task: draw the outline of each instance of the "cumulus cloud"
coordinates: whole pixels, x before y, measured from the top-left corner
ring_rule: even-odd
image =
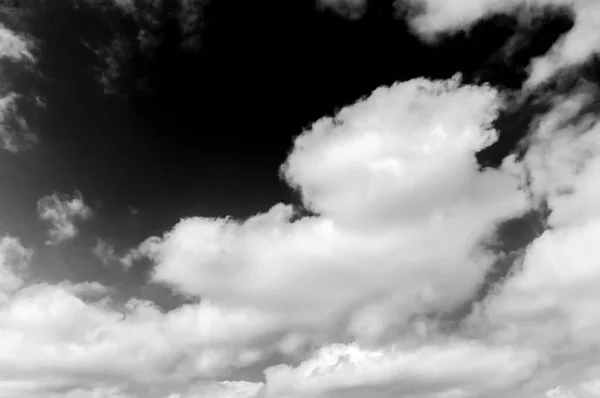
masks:
[[[146,255],[156,263],[152,280],[170,285],[179,292],[208,299],[217,306],[240,307],[253,311],[264,320],[262,334],[280,337],[276,348],[287,356],[313,345],[298,366],[278,365],[264,370],[266,382],[253,384],[251,397],[449,397],[596,397],[600,368],[600,340],[597,336],[598,281],[596,243],[600,233],[599,192],[592,182],[600,178],[600,128],[590,105],[599,95],[589,84],[555,97],[550,111],[538,119],[529,138],[529,150],[520,162],[510,155],[499,169],[479,170],[473,159],[474,153],[491,144],[497,135],[489,125],[503,103],[497,92],[488,87],[463,86],[456,79],[437,83],[420,79],[380,89],[367,98],[340,111],[335,117],[321,119],[297,138],[281,173],[315,215],[297,219],[291,206],[280,204],[247,220],[186,218],[163,236],[150,238],[129,254],[132,261]],[[543,202],[551,211],[546,230],[517,259],[512,270],[453,332],[443,328],[439,320],[469,299],[489,271],[495,255],[483,247],[493,241],[495,225]]]
[[[25,283],[23,278],[31,253],[14,238],[5,237],[0,246],[0,397],[278,398],[332,398],[351,397],[470,398],[597,397],[600,366],[597,309],[600,304],[597,238],[600,234],[599,191],[592,182],[600,178],[598,118],[586,111],[598,94],[585,84],[554,99],[551,110],[537,121],[529,141],[529,150],[520,161],[510,155],[498,169],[479,169],[474,154],[492,144],[498,137],[491,124],[503,105],[502,95],[489,86],[463,85],[457,78],[446,81],[414,80],[382,88],[331,117],[322,118],[297,137],[280,174],[299,195],[312,216],[298,217],[292,205],[278,204],[245,220],[193,217],[182,220],[162,236],[148,238],[120,260],[127,266],[146,256],[153,261],[152,281],[168,285],[193,300],[167,312],[152,302],[133,298],[124,303],[111,299],[111,289],[96,282]],[[493,250],[499,223],[522,215],[541,202],[552,211],[547,223],[549,229],[527,247],[510,272],[469,314],[451,329],[443,322],[476,296],[499,256]],[[40,217],[53,224],[55,242],[76,235],[73,219],[89,217],[90,211],[78,194],[71,198],[52,194],[40,201]],[[235,371],[250,368],[262,370],[264,381],[234,381]]]
[[[340,111],[335,117],[321,119],[298,137],[281,171],[286,181],[300,193],[305,206],[317,215],[296,219],[292,206],[281,204],[246,220],[187,218],[162,237],[151,237],[128,255],[129,262],[147,255],[155,262],[153,281],[167,284],[184,294],[201,297],[219,306],[252,310],[263,326],[261,331],[283,354],[292,354],[311,345],[324,347],[296,368],[287,366],[265,370],[266,382],[256,397],[297,397],[363,395],[431,397],[450,393],[460,396],[510,389],[532,374],[539,360],[536,351],[517,345],[508,349],[487,341],[472,341],[465,337],[445,340],[440,337],[436,318],[450,313],[472,298],[493,264],[494,256],[485,244],[493,243],[495,228],[501,221],[520,216],[530,207],[513,157],[506,160],[502,168],[479,170],[474,154],[494,142],[497,134],[490,125],[502,105],[502,97],[491,87],[462,85],[457,78],[447,81],[415,80],[376,90],[371,96]],[[466,356],[472,357],[463,370],[444,374],[445,364],[437,370],[426,364],[420,372],[417,363],[453,363]],[[495,385],[475,370],[500,373],[499,369],[506,369]],[[324,360],[323,371],[311,369]],[[490,365],[476,361],[486,357]],[[346,367],[346,355],[353,357]]]
[[[72,284],[62,283],[57,285],[35,284],[24,287],[14,293],[10,301],[0,304],[0,371],[0,396],[44,397],[51,396],[104,397],[127,396],[165,397],[172,391],[191,389],[200,377],[208,383],[212,378],[228,373],[230,367],[249,365],[261,358],[261,353],[251,347],[267,323],[250,311],[222,309],[207,302],[183,306],[168,313],[163,312],[150,302],[132,299],[123,306],[118,306],[105,296],[107,290],[97,283]],[[106,387],[89,390],[91,386],[102,384]]]
[[[388,346],[376,349],[365,349],[356,344],[335,344],[324,346],[298,366],[280,365],[265,369],[266,382],[213,381],[219,375],[227,375],[230,368],[253,364],[262,357],[251,350],[252,345],[259,346],[269,328],[269,320],[249,311],[226,309],[207,302],[186,305],[165,314],[150,302],[133,299],[120,308],[105,297],[85,300],[73,292],[73,284],[63,283],[58,285],[35,284],[20,288],[9,301],[0,304],[0,397],[134,397],[189,398],[194,397],[253,398],[370,396],[389,397],[404,393],[417,397],[434,397],[443,392],[465,390],[464,395],[501,390],[518,383],[530,376],[538,360],[535,352],[475,342],[445,340],[419,347]]]
[[[75,222],[79,220],[86,220],[90,218],[93,212],[90,207],[85,204],[80,193],[76,192],[72,197],[62,194],[55,193],[44,197],[39,200],[37,206],[38,213],[40,220],[49,222],[51,226],[48,233],[50,238],[46,243],[50,245],[56,244],[72,238],[76,236],[78,232]]]
[[[573,66],[579,65],[600,52],[600,3],[593,0],[452,0],[407,0],[400,2],[403,6],[407,5],[413,9],[409,14],[411,25],[415,32],[427,40],[434,40],[441,33],[454,32],[468,29],[481,19],[497,14],[518,14],[535,13],[541,10],[551,10],[555,12],[565,12],[572,13],[574,17],[574,27],[562,36],[547,53],[533,60],[531,64],[530,75],[526,85],[535,86],[547,80],[561,70]]]
[[[537,382],[549,385],[558,378],[564,381],[563,386],[551,396],[569,396],[580,397],[597,396],[598,392],[589,389],[593,381],[600,378],[599,356],[600,342],[596,332],[599,326],[595,312],[600,304],[600,297],[595,287],[600,280],[597,259],[600,255],[595,242],[600,234],[600,192],[594,183],[600,176],[600,130],[596,116],[583,112],[586,106],[597,100],[597,92],[586,85],[581,85],[568,94],[556,97],[553,109],[539,121],[531,139],[531,148],[523,161],[529,172],[532,191],[541,200],[545,201],[552,212],[548,220],[548,229],[528,247],[516,271],[481,307],[481,311],[474,318],[482,316],[495,327],[496,338],[504,341],[523,342],[546,355],[546,366]]]
[[[490,87],[461,86],[459,80],[433,81],[419,79],[377,90],[368,98],[344,109],[335,117],[322,119],[298,137],[281,174],[300,192],[306,206],[320,215],[293,221],[294,211],[291,206],[280,204],[247,220],[194,218],[184,219],[161,238],[152,238],[142,244],[132,255],[146,254],[156,262],[152,280],[170,285],[185,294],[194,295],[230,305],[249,305],[261,311],[276,314],[283,324],[328,328],[335,322],[350,322],[353,333],[367,340],[384,338],[391,330],[403,328],[411,317],[430,313],[441,314],[451,311],[470,299],[490,268],[493,257],[481,244],[491,239],[498,222],[522,214],[527,208],[527,201],[509,167],[479,171],[474,154],[494,141],[497,135],[490,125],[501,103],[498,93]],[[430,250],[433,241],[437,250]]]
[[[5,63],[33,64],[36,60],[32,53],[34,45],[32,40],[12,30],[0,23],[0,74],[0,108],[0,148],[14,153],[30,147],[37,142],[37,135],[32,132],[26,120],[22,115],[19,109],[19,102],[23,96],[9,89],[11,81],[7,81],[7,77],[3,75],[3,67]]]

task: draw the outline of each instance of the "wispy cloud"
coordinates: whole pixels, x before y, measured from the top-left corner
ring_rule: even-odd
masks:
[[[0,148],[4,149],[13,153],[30,147],[38,142],[37,136],[30,128],[27,122],[20,112],[19,105],[19,101],[23,95],[10,90],[11,83],[6,76],[0,76]],[[33,41],[20,34],[13,31],[0,23],[0,68],[5,63],[35,64],[36,59],[32,53],[34,46]]]
[[[6,235],[0,238],[0,305],[6,300],[7,295],[17,290],[25,283],[23,278],[33,254],[33,250],[24,247],[18,238]]]
[[[598,26],[600,22],[600,2],[591,0],[421,0],[406,0],[395,2],[401,15],[407,18],[415,33],[428,42],[434,42],[441,36],[471,29],[475,24],[488,17],[500,14],[514,14],[522,24],[526,24],[548,12],[572,14],[575,25],[558,40],[546,54],[532,60],[530,67],[530,76],[525,85],[531,88],[547,81],[560,71],[582,64],[595,55],[600,54],[600,30]],[[368,4],[368,0],[320,0],[321,6],[330,7],[353,18],[360,18]],[[519,43],[513,42],[513,47]]]
[[[0,98],[0,147],[10,152],[16,153],[21,150],[29,148],[39,142],[38,141],[37,135],[31,131],[27,122],[24,117],[20,114],[17,102],[20,97],[17,93],[11,92]]]
[[[46,244],[53,245],[75,237],[79,231],[74,222],[81,220],[88,220],[92,215],[92,210],[84,202],[80,193],[76,192],[72,197],[64,194],[55,193],[44,197],[38,201],[37,208],[40,220],[46,221],[50,223],[49,235],[50,239]]]
[[[115,0],[102,3],[88,2],[91,6],[96,7],[111,15],[116,12],[132,29],[123,30],[123,24],[111,24],[110,17],[107,23],[111,26],[112,36],[106,42],[93,45],[84,41],[85,45],[95,54],[100,64],[96,70],[98,82],[102,85],[105,94],[128,94],[132,91],[145,91],[150,89],[145,70],[133,68],[133,64],[152,64],[157,50],[167,35],[173,35],[173,32],[165,31],[164,27],[174,21],[179,26],[179,30],[176,45],[180,51],[197,50],[202,43],[202,13],[207,0],[179,0],[172,2],[149,0],[144,0],[137,2],[126,0]]]
[[[35,62],[36,60],[31,51],[33,47],[33,42],[24,36],[19,34],[8,28],[4,24],[0,24],[0,59],[5,58],[14,61],[24,61]]]
[[[479,21],[494,14],[520,14],[522,22],[527,23],[531,19],[523,16],[539,14],[543,10],[554,12],[572,13],[574,17],[574,27],[561,37],[547,53],[533,60],[530,67],[530,76],[525,85],[531,87],[541,84],[563,69],[579,65],[600,52],[600,31],[598,27],[600,20],[600,3],[596,1],[582,0],[537,0],[533,1],[517,0],[410,0],[406,2],[398,2],[404,6],[409,5],[413,10],[409,13],[411,25],[416,33],[427,40],[434,40],[439,34],[469,29]]]
[[[103,264],[107,265],[113,262],[118,260],[117,256],[116,256],[114,247],[102,239],[98,239],[96,244],[92,250],[94,255],[101,260]]]
[[[336,12],[340,15],[349,19],[357,19],[363,16],[366,10],[368,4],[368,0],[319,0],[318,3],[321,7],[332,10]]]

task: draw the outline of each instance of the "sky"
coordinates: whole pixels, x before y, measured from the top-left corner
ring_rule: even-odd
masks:
[[[0,398],[600,398],[600,292],[600,188],[600,2],[592,0],[6,0],[0,4]]]

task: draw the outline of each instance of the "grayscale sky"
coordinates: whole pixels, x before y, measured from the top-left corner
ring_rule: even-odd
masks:
[[[0,398],[571,398],[600,398],[600,188],[600,1],[584,0],[6,0],[0,3]]]

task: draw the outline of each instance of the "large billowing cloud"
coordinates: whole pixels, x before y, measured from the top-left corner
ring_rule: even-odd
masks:
[[[105,296],[107,289],[96,283],[75,284],[63,283],[57,285],[39,284],[29,285],[18,290],[11,286],[13,291],[9,299],[0,303],[0,397],[8,397],[87,396],[115,397],[126,396],[163,397],[173,391],[190,389],[198,379],[209,383],[212,378],[228,373],[229,368],[248,365],[260,359],[263,352],[253,346],[260,347],[256,339],[269,328],[269,321],[249,311],[222,309],[207,302],[184,306],[165,314],[150,302],[133,299],[121,306],[114,304]],[[88,391],[93,386],[97,386],[97,392]]]
[[[153,260],[152,281],[166,284],[192,301],[166,313],[150,301],[132,299],[123,304],[110,299],[111,290],[97,282],[25,283],[32,252],[11,236],[0,240],[0,397],[134,398],[325,398],[352,397],[469,398],[592,397],[597,396],[600,367],[597,309],[600,303],[597,238],[600,233],[599,191],[592,182],[600,178],[598,151],[600,132],[594,116],[584,112],[598,96],[588,85],[556,98],[551,111],[536,123],[524,160],[508,157],[499,169],[479,169],[474,154],[494,142],[497,134],[490,125],[503,105],[502,95],[489,86],[462,85],[459,80],[437,81],[418,79],[381,88],[335,115],[318,121],[297,137],[280,173],[314,215],[300,218],[291,205],[281,204],[245,220],[194,217],[184,219],[163,235],[149,238],[121,260],[127,267],[143,256]],[[493,248],[500,222],[520,216],[541,201],[551,209],[547,230],[527,248],[507,278],[452,329],[442,323],[477,295],[498,257]],[[53,224],[52,243],[75,236],[74,220],[91,212],[80,197],[69,198],[53,195],[40,202],[40,216]],[[265,375],[262,382],[234,381],[236,371],[251,368]],[[285,358],[280,365],[269,366],[275,358]]]
[[[418,79],[377,90],[369,97],[340,111],[335,117],[321,119],[297,138],[281,174],[301,195],[305,205],[316,215],[297,219],[291,206],[279,204],[246,220],[187,218],[162,237],[149,238],[127,257],[128,263],[146,255],[156,262],[152,280],[170,285],[181,293],[201,298],[223,308],[242,308],[254,315],[262,350],[274,343],[282,354],[297,355],[308,347],[323,346],[297,368],[285,366],[265,370],[266,384],[256,393],[258,397],[305,397],[377,394],[382,397],[403,393],[418,397],[440,396],[454,391],[457,396],[510,389],[532,374],[539,359],[538,352],[519,345],[505,347],[486,340],[476,341],[465,336],[447,337],[438,330],[435,318],[450,313],[474,297],[496,257],[487,247],[495,240],[495,228],[501,221],[522,215],[528,208],[527,195],[520,188],[519,168],[510,157],[500,169],[479,170],[474,154],[494,142],[497,134],[490,125],[503,103],[500,96],[493,88],[461,85],[459,79],[432,81]],[[428,363],[454,362],[466,356],[474,358],[461,369]],[[496,382],[490,382],[487,372],[495,372]]]
[[[457,80],[434,82],[418,79],[377,90],[368,98],[342,110],[335,118],[323,118],[298,137],[282,172],[289,183],[298,189],[306,205],[319,215],[293,221],[294,209],[282,203],[247,220],[192,218],[183,220],[161,239],[152,238],[138,249],[157,261],[153,279],[173,286],[183,293],[234,306],[246,305],[276,316],[282,324],[314,328],[331,327],[338,322],[349,323],[350,334],[368,340],[378,340],[394,329],[403,328],[413,316],[449,312],[469,300],[483,280],[494,258],[481,244],[491,240],[498,221],[520,215],[527,207],[525,196],[508,166],[498,170],[479,171],[473,154],[494,141],[496,134],[490,125],[501,102],[496,92],[488,87],[461,86]]]
[[[146,254],[156,262],[153,279],[186,294],[201,297],[221,306],[250,308],[269,326],[264,331],[288,333],[277,345],[283,354],[317,346],[298,366],[282,365],[264,369],[266,383],[243,390],[252,397],[459,397],[487,396],[491,397],[596,396],[595,381],[600,379],[598,325],[595,314],[600,299],[595,288],[598,281],[596,240],[600,233],[598,191],[591,182],[599,178],[598,144],[600,131],[589,106],[598,94],[586,85],[554,99],[552,110],[539,119],[529,140],[530,150],[521,162],[509,156],[499,170],[478,170],[473,154],[493,142],[495,134],[489,125],[502,102],[490,87],[461,86],[457,80],[438,82],[416,80],[377,90],[370,97],[340,111],[335,117],[322,119],[298,137],[281,174],[299,193],[314,216],[296,219],[292,207],[280,204],[247,220],[186,218],[162,237],[151,237],[132,253],[131,260]],[[497,222],[520,215],[527,207],[526,195],[532,198],[531,206],[543,201],[552,212],[545,232],[528,247],[511,272],[454,332],[442,329],[435,319],[466,302],[483,282],[495,256],[481,243],[491,242]],[[282,335],[265,333],[263,343]],[[518,186],[520,180],[527,182],[527,195]]]

